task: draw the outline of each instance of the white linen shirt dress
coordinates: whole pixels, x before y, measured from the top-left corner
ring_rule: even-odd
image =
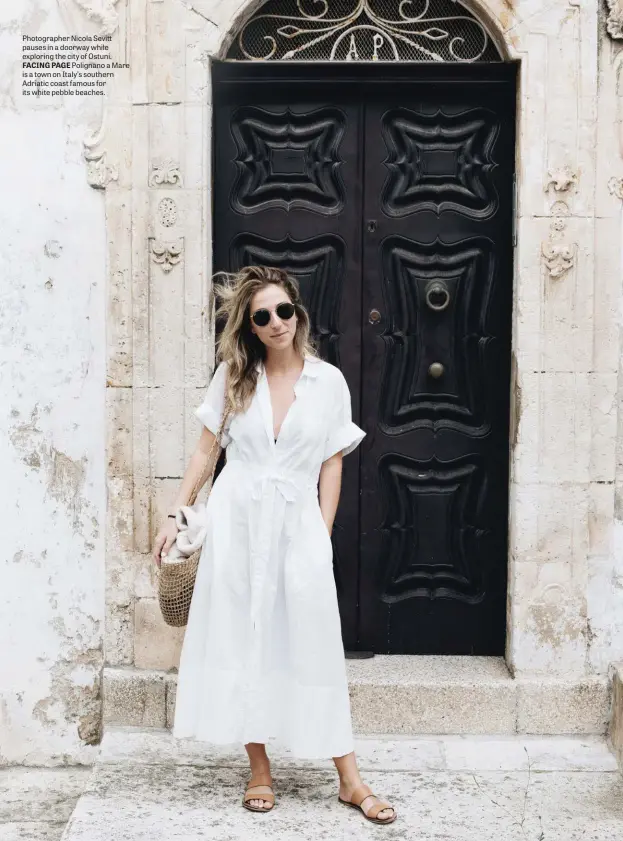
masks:
[[[206,535],[199,564],[180,662],[173,736],[220,744],[259,742],[285,749],[300,758],[327,758],[345,755],[354,749],[346,669],[332,559],[332,543],[318,503],[318,479],[322,463],[340,450],[345,456],[357,447],[366,433],[352,422],[350,392],[341,370],[326,361],[307,356],[301,376],[294,386],[295,398],[284,419],[276,443],[273,434],[273,413],[264,364],[258,363],[258,386],[248,409],[228,420],[222,439],[227,461],[212,487],[206,506]],[[218,366],[196,415],[215,434],[223,414],[226,361]]]

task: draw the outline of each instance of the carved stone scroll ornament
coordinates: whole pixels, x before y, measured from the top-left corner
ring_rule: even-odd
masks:
[[[78,32],[77,24],[75,20],[75,10],[78,9],[83,16],[97,24],[98,34],[111,35],[116,31],[119,25],[119,13],[116,8],[120,0],[58,0],[61,13],[71,23],[71,31]]]
[[[111,181],[118,181],[118,172],[117,167],[108,163],[106,150],[104,148],[104,141],[106,132],[104,119],[100,128],[93,132],[88,132],[83,139],[83,157],[87,164],[87,182],[96,189],[105,189]]]
[[[563,275],[573,266],[575,258],[574,246],[563,243],[548,242],[543,244],[543,252],[544,262],[551,278],[556,279]]]
[[[153,261],[160,266],[165,273],[169,273],[173,267],[179,264],[182,258],[183,246],[183,237],[173,242],[167,242],[154,238],[150,238],[150,250]]]
[[[623,201],[623,177],[618,178],[613,176],[609,179],[608,184],[608,188],[611,194],[617,198]]]
[[[551,279],[555,280],[564,275],[568,270],[572,268],[575,262],[575,245],[563,241],[563,237],[566,226],[565,219],[556,216],[551,222],[549,240],[542,245],[542,254],[545,265]]]
[[[606,23],[607,29],[608,32],[613,39],[623,39],[623,0],[606,0],[606,4],[608,8],[609,12]]]
[[[545,191],[547,193],[551,185],[556,192],[568,192],[572,186],[576,186],[578,182],[578,175],[572,170],[570,166],[566,165],[548,171],[549,180],[545,184]]]
[[[548,179],[545,183],[544,189],[547,194],[552,188],[554,192],[554,200],[550,208],[551,218],[550,229],[548,241],[542,244],[542,258],[549,275],[552,280],[562,277],[575,263],[576,245],[565,241],[566,219],[571,213],[568,203],[572,189],[578,186],[578,175],[570,165],[562,165],[548,170]]]
[[[150,187],[156,187],[164,185],[183,186],[181,173],[179,164],[170,158],[159,161],[153,161],[151,165],[151,171],[148,182]]]

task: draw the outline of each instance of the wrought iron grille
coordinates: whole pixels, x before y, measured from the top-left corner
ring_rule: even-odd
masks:
[[[240,60],[358,61],[432,61],[449,62],[502,61],[501,57],[483,24],[457,0],[268,0],[242,28],[227,54],[227,59]]]

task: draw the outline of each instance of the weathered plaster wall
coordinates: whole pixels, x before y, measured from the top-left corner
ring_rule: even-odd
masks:
[[[0,763],[48,764],[91,761],[100,732],[104,587],[105,431],[105,218],[102,197],[86,184],[82,137],[89,123],[100,119],[91,102],[25,101],[21,96],[21,34],[67,34],[56,0],[27,0],[0,5],[0,180],[2,184],[0,268],[0,470],[2,541],[0,568]]]

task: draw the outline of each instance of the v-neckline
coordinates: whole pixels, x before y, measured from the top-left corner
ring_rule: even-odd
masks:
[[[281,423],[278,435],[274,435],[274,413],[269,383],[265,367],[262,362],[262,378],[265,389],[265,393],[267,408],[267,417],[265,417],[272,447],[276,448],[282,436],[284,428],[292,412],[293,407],[297,402],[299,398],[297,390],[302,380],[305,369],[305,361],[298,378],[297,378],[293,385],[294,398],[287,410]]]
[[[300,375],[297,379],[293,386],[294,398],[287,410],[282,420],[278,434],[275,437],[274,428],[274,412],[267,375],[266,378],[266,383],[270,408],[271,426],[271,430],[275,446],[277,445],[282,434],[284,426],[286,423],[293,407],[298,399],[296,392],[296,387],[300,380],[302,375],[302,370]]]

